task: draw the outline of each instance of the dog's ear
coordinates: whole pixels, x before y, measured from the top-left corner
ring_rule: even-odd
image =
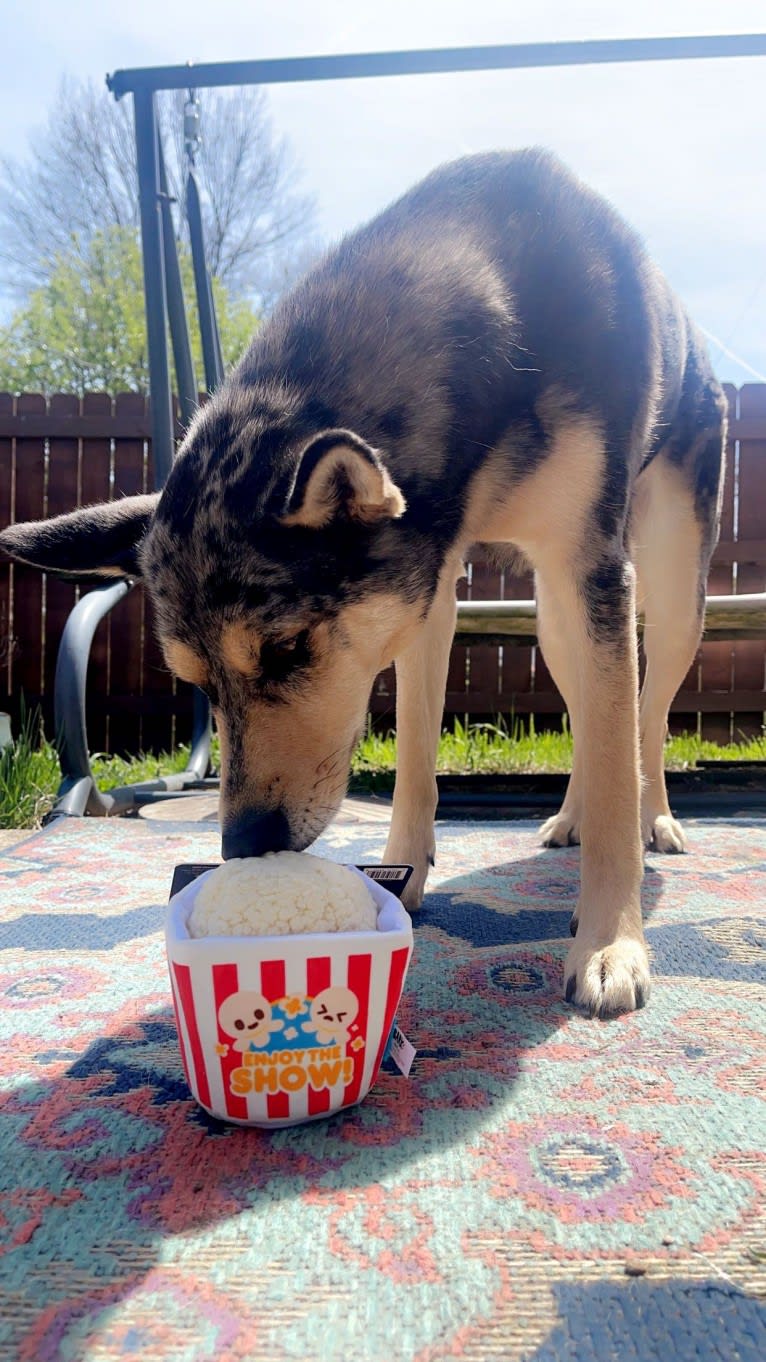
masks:
[[[293,483],[281,519],[284,525],[319,529],[341,514],[367,525],[401,516],[407,506],[399,489],[393,482],[378,453],[352,432],[344,430],[329,430],[317,436],[302,450]]]
[[[151,522],[159,498],[158,494],[130,497],[82,509],[43,521],[15,524],[0,533],[0,548],[13,558],[56,575],[80,578],[91,576],[112,578],[139,577],[141,573],[138,555],[139,546]]]

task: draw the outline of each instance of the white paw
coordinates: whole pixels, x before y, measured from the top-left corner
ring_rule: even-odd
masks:
[[[568,813],[566,809],[562,808],[559,813],[549,818],[542,826],[540,830],[540,836],[544,845],[548,847],[564,847],[580,843],[579,816]]]
[[[383,855],[383,864],[412,865],[413,872],[401,896],[401,900],[405,908],[410,912],[417,909],[422,905],[427,877],[435,861],[435,844],[431,839],[423,850],[410,844],[389,840]]]
[[[645,846],[653,850],[665,853],[676,854],[685,852],[687,848],[687,839],[681,824],[669,814],[661,814],[654,817],[650,815],[642,819],[642,834]]]
[[[643,1007],[648,998],[650,990],[650,977],[647,951],[643,942],[624,936],[610,945],[600,948],[588,945],[576,938],[568,954],[565,965],[565,998],[594,1016],[608,1018]]]
[[[408,912],[413,912],[422,906],[428,870],[431,867],[427,867],[422,872],[415,868],[401,896],[401,901]]]

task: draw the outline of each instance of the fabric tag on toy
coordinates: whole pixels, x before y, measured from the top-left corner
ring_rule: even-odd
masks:
[[[385,1058],[390,1058],[405,1078],[409,1076],[411,1067],[417,1052],[415,1048],[401,1030],[396,1022],[394,1022],[385,1053]]]

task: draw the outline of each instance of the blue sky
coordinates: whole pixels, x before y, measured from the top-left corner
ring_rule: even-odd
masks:
[[[432,76],[271,87],[270,100],[276,127],[288,136],[308,188],[319,198],[321,232],[329,239],[360,223],[439,162],[467,152],[500,146],[547,145],[611,199],[638,230],[697,320],[759,376],[766,376],[766,183],[763,148],[766,58]],[[237,0],[25,0],[2,25],[3,77],[0,83],[0,154],[23,155],[36,128],[44,122],[63,74],[100,81],[107,71],[129,66],[338,52],[552,40],[766,30],[766,5],[760,0],[643,0],[641,5],[583,0],[576,8],[564,0],[536,0],[532,5],[500,0],[391,0],[384,7],[361,0],[282,0],[282,4]],[[742,383],[754,376],[711,341],[711,353],[720,377]],[[0,14],[11,14],[11,0],[0,0]]]

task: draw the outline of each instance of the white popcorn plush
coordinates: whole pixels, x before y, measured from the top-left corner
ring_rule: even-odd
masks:
[[[363,876],[345,866],[309,854],[284,851],[260,857],[228,860],[201,879],[187,923],[190,937],[284,935],[333,932],[374,931],[377,926],[377,908]]]

